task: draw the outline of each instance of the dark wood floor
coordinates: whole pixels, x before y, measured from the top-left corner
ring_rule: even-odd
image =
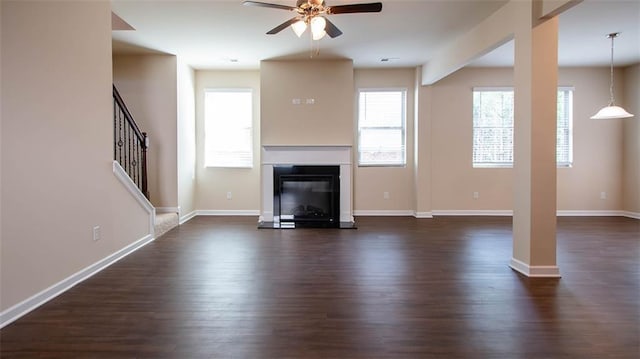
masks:
[[[197,217],[3,329],[0,333],[1,358],[27,357],[138,358],[640,358],[640,221],[624,218],[559,218],[558,253],[562,279],[528,279],[507,267],[511,256],[511,218],[441,217],[434,219],[390,218],[358,218],[359,230],[318,229],[256,230],[256,218],[225,218]]]

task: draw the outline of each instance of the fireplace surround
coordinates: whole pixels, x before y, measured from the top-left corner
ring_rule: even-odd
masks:
[[[302,168],[311,169],[311,173],[302,173],[308,178],[295,185],[290,180],[285,189],[299,193],[304,192],[323,192],[328,186],[337,186],[334,196],[333,223],[339,222],[333,226],[341,228],[355,228],[352,212],[352,157],[351,146],[272,146],[264,145],[261,152],[261,184],[262,200],[259,228],[287,228],[312,225],[314,221],[312,217],[318,215],[313,208],[303,208],[307,213],[299,221],[291,220],[291,213],[285,213],[285,220],[281,222],[280,204],[282,199],[277,191],[281,186],[277,182],[275,174],[283,169]],[[315,176],[326,177],[331,175],[314,173],[316,169],[324,170],[330,167],[337,174],[331,185],[326,180],[324,185],[317,181],[313,181]],[[310,207],[315,207],[312,202]],[[291,178],[285,176],[285,180]]]

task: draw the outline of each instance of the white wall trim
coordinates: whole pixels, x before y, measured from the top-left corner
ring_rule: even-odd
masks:
[[[53,285],[0,313],[0,329],[42,305],[104,269],[128,255],[134,252],[154,240],[153,234],[149,234],[99,261],[89,266]]]
[[[179,224],[181,225],[185,223],[193,218],[197,215],[197,211],[193,211],[188,214],[179,218]]]
[[[535,277],[556,278],[560,278],[559,267],[557,266],[531,266],[517,259],[513,258],[511,260],[510,267],[514,270],[528,277]]]
[[[420,219],[423,218],[433,218],[433,213],[431,212],[414,212],[413,216]]]
[[[557,210],[557,216],[614,216],[624,216],[624,212],[615,210]]]
[[[198,216],[259,216],[261,211],[257,210],[197,210],[195,215]]]
[[[354,216],[414,216],[415,211],[411,210],[354,210]]]
[[[179,213],[180,211],[180,207],[155,207],[156,213]]]
[[[570,216],[590,216],[595,217],[600,216],[604,217],[611,216],[621,216],[640,219],[640,213],[627,212],[616,210],[557,210],[557,217]],[[513,211],[511,210],[432,210],[432,216],[513,216]]]
[[[148,230],[151,236],[151,237],[155,237],[155,214],[156,212],[154,207],[142,193],[126,172],[120,165],[117,161],[113,161],[113,172],[116,177],[124,186],[128,191],[137,201],[141,206],[149,215]]]
[[[433,216],[512,216],[514,211],[510,210],[433,210],[432,212]]]

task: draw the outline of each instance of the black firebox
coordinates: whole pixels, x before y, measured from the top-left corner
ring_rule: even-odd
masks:
[[[297,227],[340,227],[340,166],[274,166],[274,221],[280,223],[280,228]]]

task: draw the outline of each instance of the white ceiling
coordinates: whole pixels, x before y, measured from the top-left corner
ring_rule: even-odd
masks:
[[[308,33],[299,38],[288,28],[276,35],[265,35],[267,31],[294,16],[290,11],[242,5],[242,0],[112,0],[112,10],[137,30],[133,31],[113,31],[113,53],[134,53],[157,52],[176,55],[196,69],[257,69],[261,60],[281,58],[300,59],[311,58],[352,58],[356,67],[400,67],[424,64],[447,42],[469,30],[503,5],[507,0],[382,0],[383,8],[381,13],[329,15],[330,20],[345,33],[334,39],[327,37],[312,45]],[[600,66],[610,64],[610,42],[605,35],[612,32],[622,32],[615,42],[615,65],[627,65],[640,62],[640,0],[585,0],[560,16],[559,44],[559,62],[561,66]],[[513,62],[513,43],[509,43],[472,63],[471,66],[510,66]],[[373,0],[326,0],[328,6],[377,1]],[[266,2],[294,6],[296,0],[259,0]],[[384,58],[391,58],[389,62],[380,62]]]

